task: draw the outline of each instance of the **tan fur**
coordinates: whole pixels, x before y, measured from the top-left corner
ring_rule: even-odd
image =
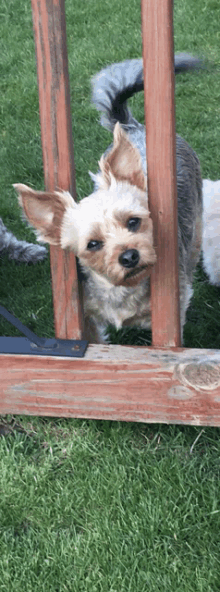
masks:
[[[29,187],[23,184],[14,184],[14,187],[19,195],[19,202],[28,221],[37,229],[38,235],[38,239],[53,245],[60,245],[61,227],[64,213],[68,206],[72,206],[73,199],[68,192],[43,192],[35,191]]]
[[[107,185],[111,185],[111,175],[118,181],[126,181],[144,191],[147,189],[147,180],[142,169],[140,154],[134,145],[129,140],[125,133],[120,126],[118,122],[114,129],[114,144],[112,150],[107,155],[102,157],[99,163],[100,169]]]

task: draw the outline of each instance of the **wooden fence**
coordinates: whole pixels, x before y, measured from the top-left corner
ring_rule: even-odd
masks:
[[[0,359],[0,413],[96,418],[135,421],[177,423],[200,425],[220,425],[220,352],[212,350],[193,350],[180,348],[177,228],[177,206],[175,150],[175,127],[172,8],[172,0],[142,0],[142,22],[148,174],[148,183],[150,207],[154,225],[158,259],[151,277],[152,303],[152,328],[153,344],[151,348],[137,347],[90,345],[83,359],[1,354]],[[64,0],[32,0],[38,76],[40,114],[45,182],[46,189],[52,190],[58,187],[69,191],[76,198],[75,185],[65,20]],[[52,246],[50,252],[56,338],[64,339],[80,339],[83,333],[83,315],[75,256]]]

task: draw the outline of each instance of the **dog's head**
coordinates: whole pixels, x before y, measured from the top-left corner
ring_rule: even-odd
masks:
[[[156,260],[156,256],[153,244],[153,227],[148,208],[147,189],[147,182],[142,168],[140,155],[118,124],[115,125],[113,148],[106,156],[102,156],[100,163],[100,172],[95,176],[97,191],[76,204],[68,192],[37,192],[22,184],[13,185],[19,194],[19,201],[28,220],[37,231],[38,239],[53,245],[59,245],[62,249],[71,248],[86,268],[104,278],[116,286],[136,286],[149,272]]]

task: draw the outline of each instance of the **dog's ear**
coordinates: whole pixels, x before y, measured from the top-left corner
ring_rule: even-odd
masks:
[[[101,160],[99,164],[101,172],[107,185],[111,185],[111,175],[118,181],[126,181],[144,191],[147,189],[147,180],[142,167],[141,157],[137,148],[132,143],[129,138],[117,122],[114,129],[114,141],[112,150],[106,156],[102,156]]]
[[[56,191],[52,192],[45,192],[35,191],[31,188],[22,184],[13,184],[14,187],[18,193],[19,202],[28,221],[37,231],[38,240],[54,245],[57,245],[65,248],[72,245],[66,243],[68,242],[63,235],[63,228],[64,218],[68,217],[68,212],[70,213],[69,217],[71,218],[71,213],[77,206],[70,194],[67,192],[60,192]]]

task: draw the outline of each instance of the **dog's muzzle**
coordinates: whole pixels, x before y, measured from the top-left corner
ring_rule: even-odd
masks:
[[[140,258],[139,253],[136,249],[129,249],[120,255],[118,260],[119,260],[120,265],[121,265],[125,268],[130,269],[134,268],[138,265],[139,261]]]

